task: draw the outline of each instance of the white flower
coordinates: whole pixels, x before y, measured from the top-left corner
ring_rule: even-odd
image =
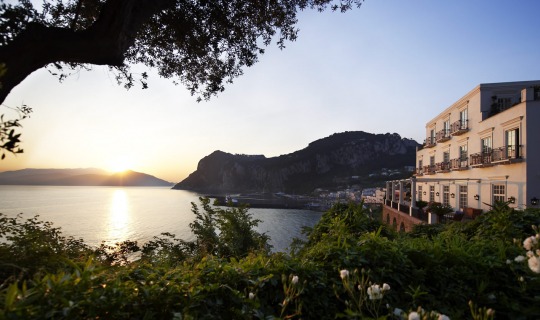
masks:
[[[380,286],[377,284],[375,284],[371,286],[367,289],[367,291],[370,300],[375,300],[382,299],[382,294]]]
[[[293,276],[291,281],[293,285],[294,284],[297,284],[299,280],[298,276],[294,275],[296,276]]]
[[[345,269],[344,269],[340,271],[340,275],[341,279],[343,279],[348,278],[349,274],[349,271]]]
[[[530,257],[528,261],[529,268],[534,272],[536,273],[540,273],[540,257]]]
[[[443,314],[441,314],[438,316],[438,320],[449,320],[451,319],[447,316]]]
[[[516,262],[521,262],[525,260],[525,257],[521,255],[517,256],[514,260]]]
[[[489,308],[486,312],[486,315],[489,316],[493,316],[495,312],[493,309]]]
[[[416,312],[412,311],[414,312],[411,312],[408,316],[408,320],[420,320],[420,315]]]
[[[393,312],[394,315],[398,317],[400,317],[403,312],[403,310],[399,308],[395,308]]]
[[[390,290],[390,286],[386,283],[384,283],[382,287],[383,292],[384,291],[386,291]]]
[[[521,276],[517,279],[519,280],[517,281],[524,282],[524,280],[523,276]]]
[[[509,259],[507,259],[506,262],[506,264],[510,264],[513,262]]]
[[[530,258],[534,256],[534,253],[532,251],[528,251],[526,254],[528,258],[529,257]]]
[[[250,300],[253,300],[255,298],[255,294],[252,292],[250,292],[248,296]]]
[[[533,236],[526,238],[523,242],[523,247],[527,250],[532,250],[532,249],[538,242],[537,238],[534,236]]]

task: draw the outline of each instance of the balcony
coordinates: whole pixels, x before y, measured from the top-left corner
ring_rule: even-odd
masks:
[[[524,152],[524,149],[522,145],[516,146],[509,146],[497,148],[492,151],[492,163],[499,164],[509,164],[517,162],[522,161],[522,157]]]
[[[468,159],[466,158],[460,159],[462,158],[458,158],[454,159],[451,159],[450,162],[450,169],[453,170],[459,171],[461,170],[465,170],[469,169],[468,164]]]
[[[424,166],[423,170],[423,174],[426,175],[432,175],[436,173],[436,166],[434,165],[427,165],[429,166]]]
[[[437,163],[435,167],[436,167],[435,169],[436,173],[441,173],[450,172],[450,162],[439,162],[441,163]]]
[[[486,167],[491,166],[493,165],[492,161],[493,155],[493,151],[488,151],[490,152],[483,152],[479,153],[471,154],[470,159],[470,166],[473,167]]]
[[[437,145],[436,144],[436,143],[434,138],[427,138],[424,142],[424,148],[431,148]]]
[[[422,176],[424,173],[424,169],[421,167],[417,168],[416,167],[414,174],[416,176]]]
[[[523,146],[519,145],[520,146],[509,146],[496,148],[486,153],[478,153],[470,155],[470,165],[473,167],[487,167],[492,166],[498,164],[510,164],[522,161],[523,157],[524,150]]]
[[[444,129],[439,131],[436,133],[435,139],[437,143],[441,143],[447,141],[451,139],[450,130],[448,129]]]
[[[468,120],[463,120],[465,121],[459,120],[451,124],[450,133],[452,136],[456,136],[461,135],[469,131],[468,124]]]

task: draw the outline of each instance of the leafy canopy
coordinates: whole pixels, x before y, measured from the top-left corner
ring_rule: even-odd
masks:
[[[1,47],[8,47],[38,35],[52,38],[56,41],[73,36],[72,41],[58,44],[70,50],[49,58],[44,64],[60,71],[50,71],[62,80],[67,74],[64,69],[88,68],[88,64],[108,64],[117,76],[117,80],[129,88],[137,81],[130,70],[130,66],[140,64],[157,70],[160,76],[184,83],[192,94],[207,99],[224,89],[224,84],[242,74],[242,67],[254,65],[266,47],[275,39],[279,47],[283,48],[286,41],[295,41],[298,31],[296,27],[298,10],[311,9],[324,10],[328,8],[344,12],[355,6],[360,6],[363,0],[282,0],[274,1],[236,0],[216,1],[198,0],[59,0],[43,1],[42,8],[36,8],[30,0],[20,0],[14,5],[0,2],[0,61],[3,57]],[[96,45],[101,45],[100,40],[92,38],[119,32],[114,44],[121,52],[114,52],[114,57],[99,52],[83,54],[77,51],[78,39],[85,37],[88,41],[98,40]],[[143,73],[137,78],[145,89],[147,74]],[[113,22],[102,26],[108,15],[114,15]],[[38,45],[28,42],[28,49]]]

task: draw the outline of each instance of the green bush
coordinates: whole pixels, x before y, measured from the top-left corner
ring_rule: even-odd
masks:
[[[137,319],[169,318],[178,319],[302,319],[368,318],[391,319],[405,316],[411,312],[437,319],[441,313],[456,319],[493,319],[493,312],[500,319],[536,319],[540,313],[540,277],[526,264],[527,254],[522,242],[538,231],[531,226],[540,224],[540,210],[516,211],[502,205],[470,222],[456,222],[434,226],[418,226],[409,234],[399,234],[369,216],[360,204],[338,204],[323,215],[319,223],[307,233],[307,240],[290,253],[269,253],[266,235],[252,231],[257,224],[245,208],[218,209],[201,199],[202,210],[193,205],[196,220],[190,225],[197,239],[190,242],[175,238],[173,234],[164,234],[139,247],[136,243],[128,241],[113,247],[88,248],[82,241],[63,237],[59,229],[37,218],[29,219],[0,217],[2,280],[0,287],[0,319],[41,318],[87,319],[92,318]],[[131,254],[141,249],[141,259],[133,261]],[[404,310],[399,316],[393,316],[395,307]]]

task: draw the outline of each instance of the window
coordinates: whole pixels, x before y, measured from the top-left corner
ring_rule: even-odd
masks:
[[[429,140],[430,144],[435,144],[435,129],[431,129],[430,132],[430,136]]]
[[[449,191],[450,187],[448,186],[443,186],[443,205],[447,205],[448,206],[450,201],[449,200]]]
[[[515,129],[505,131],[505,140],[506,156],[509,158],[518,158],[519,156],[519,150],[518,146],[519,136],[519,132],[517,128]]]
[[[430,185],[429,187],[430,189],[429,200],[430,202],[434,202],[435,200],[435,187],[434,185]]]
[[[468,154],[467,149],[467,145],[463,145],[459,147],[459,151],[460,167],[465,167],[469,164],[467,164]]]
[[[448,136],[450,132],[450,120],[446,120],[443,124],[444,133],[444,137]]]
[[[450,156],[448,151],[447,151],[443,153],[443,161],[444,163],[448,163],[450,160]]]
[[[423,189],[422,186],[418,186],[418,201],[422,201],[422,195],[423,197],[422,190]]]
[[[496,184],[492,185],[492,204],[494,204],[499,201],[502,202],[506,201],[505,200],[505,185],[503,184]]]
[[[505,97],[507,98],[498,98],[497,100],[497,104],[500,112],[501,111],[505,110],[512,106],[512,98]]]
[[[459,186],[459,207],[462,208],[466,208],[468,205],[468,195],[467,191],[468,187],[466,186]]]
[[[459,147],[460,159],[462,160],[466,160],[468,155],[467,154],[467,145],[463,145]]]
[[[460,111],[460,129],[467,129],[468,113],[468,109],[463,109],[465,110]]]
[[[419,160],[418,165],[418,166],[420,170],[423,166],[423,160]]]
[[[435,164],[435,156],[430,156],[430,166],[434,166]]]
[[[491,137],[488,137],[481,139],[481,144],[482,152],[483,154],[487,154],[491,153],[492,147],[492,141]]]

